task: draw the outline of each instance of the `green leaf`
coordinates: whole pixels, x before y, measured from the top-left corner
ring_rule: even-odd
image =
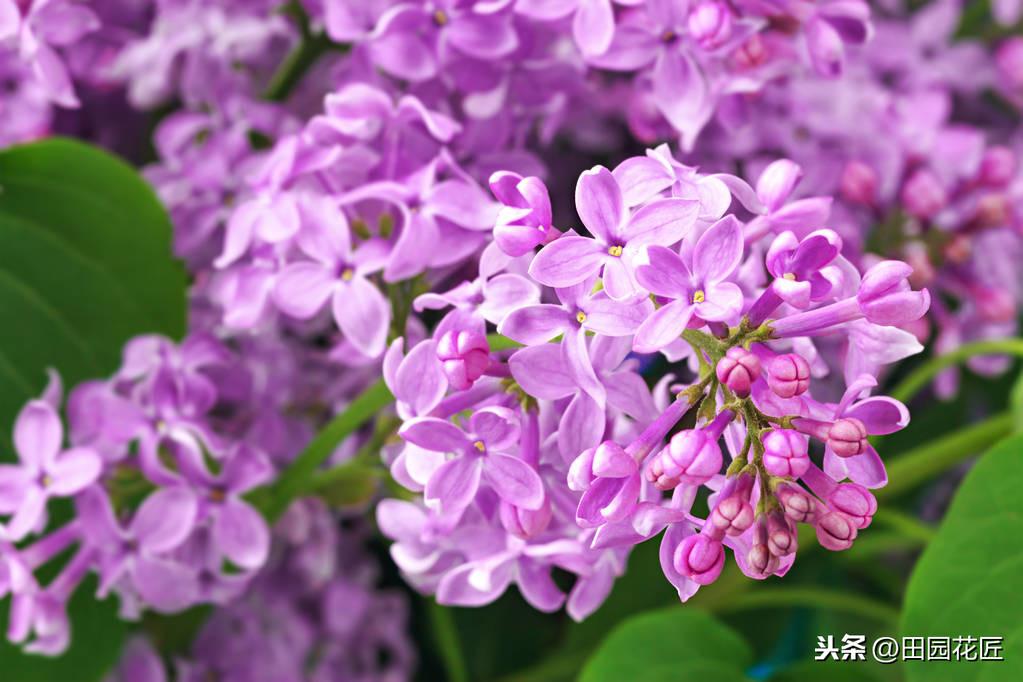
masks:
[[[884,678],[879,674],[875,674],[880,664],[869,661],[869,654],[867,661],[806,661],[794,664],[776,672],[768,678],[769,682],[820,682],[824,680],[831,682],[878,682]]]
[[[171,257],[171,222],[152,190],[130,166],[103,151],[72,140],[53,139],[0,151],[0,306],[5,318],[0,330],[0,428],[6,436],[20,406],[44,386],[46,367],[58,368],[67,384],[105,375],[117,367],[123,342],[137,333],[156,332],[179,338],[185,330],[185,278],[182,266]]]
[[[71,600],[68,609],[72,631],[72,645],[69,651],[60,657],[52,658],[26,654],[0,637],[0,678],[6,682],[98,682],[111,670],[120,656],[121,645],[127,633],[128,624],[118,618],[116,601],[112,596],[103,601],[96,600],[97,581],[90,577],[79,588]],[[6,622],[10,599],[6,599],[0,611],[0,621]]]
[[[46,381],[46,368],[56,368],[68,388],[84,380],[108,376],[119,366],[123,343],[135,335],[152,332],[179,338],[185,331],[186,280],[182,266],[171,257],[171,223],[153,191],[129,165],[104,152],[73,140],[54,139],[0,151],[0,310],[4,316],[0,326],[0,460],[11,458],[10,435],[14,419],[25,402],[39,394]],[[69,605],[73,642],[68,652],[56,659],[26,655],[4,642],[0,648],[0,678],[14,682],[65,680],[92,682],[101,678],[117,659],[126,626],[117,618],[115,600],[96,601],[94,584],[88,582],[80,587]],[[55,559],[43,571],[52,577],[61,563]],[[58,521],[67,514],[55,504],[51,516]]]
[[[1015,381],[1011,390],[1010,397],[1010,412],[1012,416],[1012,424],[1014,432],[1023,432],[1023,372]]]
[[[903,636],[974,637],[1004,636],[1003,661],[912,661],[905,663],[909,681],[948,682],[1016,682],[1023,679],[1023,585],[1023,485],[1023,436],[1014,436],[996,446],[979,461],[963,482],[936,536],[916,566],[908,587],[901,628]]]
[[[718,682],[742,682],[749,679],[744,672],[752,663],[752,652],[748,644],[736,633],[703,611],[680,605],[635,616],[614,629],[586,664],[579,678],[579,682],[619,682],[623,680],[642,680],[652,682],[690,680],[714,680]]]

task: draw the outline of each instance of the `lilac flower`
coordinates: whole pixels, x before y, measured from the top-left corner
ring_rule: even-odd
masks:
[[[198,593],[195,571],[170,557],[168,553],[181,545],[192,532],[197,518],[198,504],[196,496],[186,487],[165,488],[152,493],[137,509],[127,527],[122,527],[116,519],[108,495],[94,486],[80,496],[78,502],[79,515],[87,531],[89,540],[101,554],[99,595],[106,595],[116,583],[128,580],[142,599],[157,610],[171,613],[179,611],[195,603]]]
[[[587,351],[586,332],[590,331],[601,335],[616,337],[631,336],[654,308],[648,299],[642,298],[618,303],[603,292],[588,296],[593,280],[589,279],[578,285],[555,290],[563,305],[543,304],[518,308],[505,317],[498,328],[499,333],[527,345],[536,345],[550,340],[560,334],[566,335],[561,346],[563,360],[579,386],[601,405],[606,396],[597,380]]]
[[[428,80],[438,73],[440,56],[445,54],[449,47],[469,57],[481,60],[493,60],[507,55],[518,47],[518,37],[512,25],[510,11],[489,11],[449,0],[440,0],[420,6],[410,3],[401,3],[393,6],[381,16],[370,39],[369,46],[374,63],[389,74],[414,82]]]
[[[670,246],[683,238],[695,221],[698,209],[696,202],[677,199],[661,199],[646,205],[630,215],[621,190],[613,175],[605,167],[599,166],[582,174],[576,189],[576,206],[583,224],[594,235],[593,239],[567,235],[544,247],[530,265],[530,276],[548,286],[561,287],[574,286],[601,271],[607,295],[616,300],[624,300],[635,295],[638,291],[634,278],[633,260],[644,245]]]
[[[264,454],[249,446],[242,444],[235,448],[224,463],[222,471],[216,475],[211,474],[203,463],[189,458],[183,461],[189,481],[202,492],[203,498],[199,513],[212,519],[212,543],[218,553],[242,569],[253,570],[263,565],[269,552],[270,534],[265,520],[260,513],[242,498],[243,494],[267,482],[273,474],[272,466]]]
[[[707,230],[696,243],[688,263],[677,253],[660,245],[647,248],[648,263],[637,267],[637,280],[642,287],[654,294],[672,300],[644,321],[635,334],[634,347],[638,352],[655,352],[678,338],[693,318],[713,322],[728,321],[740,312],[742,304],[742,292],[736,284],[726,281],[738,265],[743,253],[743,242],[741,228],[737,220],[730,216],[723,219]]]
[[[15,0],[0,0],[0,46],[9,41],[15,43],[23,59],[30,63],[34,74],[53,102],[64,107],[75,108],[80,105],[66,66],[55,48],[73,45],[85,35],[98,29],[101,24],[96,14],[86,6],[66,0],[30,0],[26,2]]]
[[[494,240],[504,252],[511,256],[521,256],[559,236],[552,223],[553,219],[548,191],[542,180],[536,177],[523,177],[515,173],[501,171],[492,175],[489,181],[491,190],[504,205],[498,216],[494,232]]]
[[[829,475],[839,480],[848,477],[855,482],[871,488],[883,487],[887,482],[887,476],[882,460],[874,448],[865,439],[866,435],[886,435],[902,429],[908,424],[909,414],[904,405],[898,401],[887,397],[873,397],[857,400],[864,393],[877,385],[876,379],[865,374],[849,385],[840,402],[826,412],[828,421],[800,418],[793,422],[797,429],[828,442],[825,453],[824,468]],[[850,426],[863,429],[864,439],[857,452],[840,457],[835,451],[830,434],[834,424],[839,424],[843,420],[850,420]]]
[[[13,514],[5,529],[6,536],[13,540],[20,540],[45,524],[47,502],[52,497],[68,497],[74,495],[94,482],[100,473],[102,465],[99,455],[89,448],[62,449],[64,432],[60,419],[51,405],[41,400],[36,400],[27,404],[19,414],[14,427],[14,446],[20,461],[19,465],[0,465],[0,513]]]
[[[377,357],[384,351],[391,312],[387,300],[366,276],[383,268],[386,253],[380,244],[370,241],[353,250],[349,227],[341,212],[324,204],[297,236],[297,245],[311,260],[292,263],[281,272],[274,289],[274,300],[278,307],[287,314],[302,319],[312,317],[330,300],[334,320],[354,347],[369,357]]]
[[[492,407],[479,410],[470,419],[467,432],[446,421],[430,417],[421,417],[407,422],[398,433],[407,441],[429,450],[454,453],[455,457],[436,470],[426,486],[425,498],[445,515],[458,515],[471,503],[479,488],[482,478],[504,500],[526,509],[538,509],[543,502],[544,494],[540,478],[534,469],[517,457],[506,453],[507,449],[516,443],[519,427],[513,413],[505,408]]]

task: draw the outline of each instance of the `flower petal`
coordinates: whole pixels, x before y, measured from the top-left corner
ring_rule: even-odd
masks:
[[[498,453],[488,453],[483,459],[483,477],[502,499],[518,507],[529,510],[539,509],[544,503],[544,488],[538,473],[525,462],[515,457]]]

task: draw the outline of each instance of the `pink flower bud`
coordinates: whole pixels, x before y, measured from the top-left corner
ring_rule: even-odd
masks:
[[[720,531],[731,536],[737,536],[748,530],[755,520],[754,510],[750,504],[748,490],[744,491],[738,491],[719,501],[708,518],[708,522]]]
[[[767,545],[772,555],[779,557],[786,556],[795,552],[798,545],[796,530],[793,522],[783,514],[774,511],[767,519]]]
[[[515,536],[524,539],[531,539],[546,530],[552,517],[552,509],[549,499],[545,497],[543,504],[538,510],[526,510],[501,499],[499,509],[499,515],[502,525],[506,531]]]
[[[828,433],[827,444],[839,457],[850,457],[861,454],[867,450],[867,431],[863,422],[855,418],[843,418],[834,422]]]
[[[844,167],[840,182],[840,191],[843,198],[851,203],[867,206],[874,206],[876,202],[879,182],[878,176],[871,166],[859,161],[851,161]]]
[[[673,437],[667,446],[660,451],[650,462],[646,471],[646,477],[661,490],[669,490],[675,488],[682,481],[694,485],[701,485],[720,472],[723,460],[721,450],[716,437],[703,429],[681,431]]]
[[[834,551],[843,551],[851,546],[857,535],[857,530],[850,519],[843,514],[828,510],[817,518],[815,529],[818,540],[822,547]]]
[[[767,472],[774,476],[797,478],[801,477],[809,467],[810,461],[808,454],[808,438],[793,429],[772,429],[763,436],[764,455],[763,462]]]
[[[993,146],[986,149],[983,156],[977,178],[979,182],[990,187],[1002,188],[1009,184],[1015,175],[1017,166],[1016,156],[1009,148],[1002,146]]]
[[[782,398],[791,398],[803,394],[808,390],[810,381],[810,368],[807,362],[799,354],[790,353],[775,357],[769,364],[767,369],[768,373],[767,382],[772,391]]]
[[[747,555],[747,562],[751,571],[757,576],[766,578],[771,575],[778,569],[779,561],[778,557],[772,554],[768,545],[762,543],[758,543],[753,545]]]
[[[711,0],[706,2],[701,2],[693,8],[689,15],[687,25],[689,35],[704,48],[713,49],[724,43],[731,36],[733,18],[731,12],[725,4]]]
[[[736,66],[740,69],[754,69],[766,62],[769,56],[766,46],[759,33],[754,33],[748,40],[733,53],[732,57]]]
[[[437,356],[441,361],[444,372],[453,388],[463,390],[470,388],[486,370],[490,363],[488,342],[485,336],[477,332],[465,330],[450,330],[440,337],[437,343]]]
[[[865,528],[870,525],[873,516],[877,509],[877,501],[870,491],[863,486],[855,483],[841,483],[828,496],[827,503],[834,511],[845,515],[859,529]]]
[[[759,360],[754,354],[739,345],[728,350],[725,356],[716,365],[716,375],[719,381],[739,397],[744,398],[750,396],[752,384],[759,378],[761,371]]]
[[[673,559],[674,568],[681,574],[701,585],[707,585],[713,583],[719,576],[723,568],[725,556],[722,543],[701,533],[687,537],[676,548]]]
[[[814,498],[798,487],[793,485],[781,485],[776,492],[776,497],[783,508],[785,515],[796,523],[813,523],[816,510],[816,503]]]
[[[871,323],[892,326],[901,325],[918,319],[925,314],[930,305],[930,297],[927,290],[912,291],[907,278],[912,274],[912,267],[900,261],[882,261],[869,269],[863,276],[857,296],[857,302],[861,312]]]
[[[901,202],[909,214],[921,219],[929,219],[935,217],[948,203],[947,194],[939,179],[931,172],[925,169],[919,169],[912,174],[904,184],[901,191]]]

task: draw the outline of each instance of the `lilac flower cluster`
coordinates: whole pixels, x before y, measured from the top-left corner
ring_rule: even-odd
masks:
[[[998,91],[1018,108],[1023,61],[1012,55],[1022,54],[1019,39],[1011,38],[989,48],[979,41],[953,37],[961,19],[961,4],[952,0],[936,0],[906,19],[875,21],[876,34],[869,48],[852,50],[841,82],[812,77],[792,80],[743,103],[731,124],[708,131],[694,157],[727,169],[734,162],[759,169],[780,151],[798,162],[806,173],[804,195],[834,195],[833,227],[844,239],[844,255],[866,267],[878,257],[897,258],[912,264],[914,285],[931,287],[935,294],[928,326],[923,319],[914,329],[921,341],[933,335],[935,352],[944,352],[970,341],[1014,336],[1023,295],[1017,266],[1023,254],[1023,212],[1021,204],[1018,125],[980,97],[986,91]],[[1003,372],[1009,363],[1005,357],[990,356],[971,359],[971,368],[985,373]],[[943,397],[956,393],[956,369],[943,373],[935,387]]]
[[[375,517],[407,582],[446,605],[491,603],[513,583],[534,607],[583,619],[605,600],[634,546],[660,534],[662,571],[684,600],[721,573],[727,546],[745,575],[783,575],[794,562],[798,523],[810,524],[824,548],[845,549],[870,522],[886,470],[867,437],[901,430],[910,420],[904,405],[874,393],[887,366],[921,351],[929,319],[939,327],[935,350],[1013,333],[1020,304],[1020,139],[1011,124],[978,126],[982,90],[994,89],[1013,107],[1023,104],[1023,41],[1011,37],[990,50],[973,41],[953,41],[960,3],[938,0],[910,16],[889,2],[878,20],[861,0],[302,0],[0,0],[0,146],[70,128],[107,142],[146,112],[160,112],[145,173],[173,218],[175,249],[193,274],[189,336],[180,344],[149,336],[132,340],[114,377],[73,388],[62,425],[58,383],[24,408],[13,433],[19,463],[0,466],[0,597],[11,596],[10,638],[32,652],[59,653],[69,642],[65,603],[91,572],[99,576],[99,595],[116,594],[124,617],[218,604],[189,660],[175,661],[177,678],[292,679],[315,657],[314,679],[404,679],[413,665],[400,599],[375,591],[376,570],[360,548],[366,538],[339,534],[336,518],[309,499],[293,507],[273,532],[246,495],[276,478],[320,426],[381,374],[395,398],[397,430],[381,449],[384,462],[408,496],[378,501]],[[648,153],[583,172],[574,188],[578,224],[558,198],[562,178],[617,152],[625,129]],[[163,680],[163,664],[143,639],[130,646],[117,679]],[[364,429],[339,444],[328,464],[341,465],[371,441]],[[52,498],[70,498],[75,516],[49,520]],[[1018,2],[1003,0],[994,7],[1003,24],[1019,18]],[[48,584],[35,577],[67,553],[72,557]],[[554,568],[576,576],[567,594],[553,581]],[[289,69],[307,59],[304,79]]]
[[[161,337],[139,337],[126,346],[122,368],[109,380],[83,383],[72,391],[67,400],[68,429],[59,418],[61,391],[55,376],[43,397],[26,405],[15,423],[14,441],[19,463],[0,465],[0,514],[10,515],[2,527],[3,594],[12,597],[8,638],[32,651],[54,654],[66,647],[70,635],[65,610],[66,602],[90,571],[99,575],[98,597],[117,594],[123,616],[136,619],[146,608],[171,613],[199,603],[224,603],[241,592],[252,575],[266,562],[271,536],[263,517],[241,496],[270,479],[275,472],[264,437],[267,427],[248,420],[276,410],[263,392],[269,392],[227,348],[207,335],[194,335],[178,346]],[[71,497],[76,514],[48,532],[48,500]],[[74,554],[51,583],[41,585],[33,575],[54,558],[73,547]]]
[[[312,682],[347,682],[407,680],[416,659],[407,635],[407,604],[402,593],[375,590],[379,578],[375,566],[360,545],[364,534],[350,529],[342,535],[335,516],[318,500],[305,500],[292,506],[275,529],[275,548],[267,565],[240,599],[214,613],[197,636],[189,656],[174,659],[174,679],[180,682],[199,682],[213,678],[274,682],[282,680],[308,680]],[[166,682],[169,678],[158,653],[144,637],[129,643],[119,666],[108,682]]]
[[[913,269],[899,261],[882,261],[862,273],[841,255],[842,239],[827,225],[829,201],[788,201],[801,172],[791,160],[767,166],[754,189],[732,175],[702,175],[659,148],[609,169],[599,166],[580,175],[575,206],[587,235],[552,228],[549,197],[540,179],[498,172],[491,187],[503,205],[494,234],[508,267],[526,271],[494,276],[495,253],[481,261],[479,278],[455,288],[478,296],[423,294],[417,307],[452,305],[430,337],[403,351],[403,341],[394,341],[384,359],[384,375],[398,401],[401,443],[389,452],[394,479],[423,496],[417,501],[386,500],[377,508],[381,530],[395,541],[391,554],[412,584],[446,604],[475,605],[491,602],[513,582],[538,610],[566,609],[580,620],[604,600],[631,547],[663,532],[661,566],[683,601],[721,573],[726,545],[745,574],[755,578],[785,574],[795,557],[797,523],[812,524],[824,548],[847,549],[877,508],[869,489],[886,485],[884,465],[866,437],[898,431],[910,420],[905,406],[890,398],[871,395],[880,366],[921,349],[912,334],[900,328],[922,318],[931,302],[927,291],[913,291],[907,281]],[[662,376],[652,391],[640,373],[644,354],[660,352],[692,379],[679,385],[673,373]],[[522,294],[513,305],[494,306],[486,284],[512,277]],[[524,348],[492,351],[487,335],[487,322]],[[550,573],[556,566],[578,577],[567,597],[556,585]],[[812,383],[825,395],[844,381],[828,372],[845,374],[846,387],[836,402],[813,397]],[[713,490],[706,515],[693,509],[701,485]],[[727,211],[735,198],[751,217],[746,223]],[[819,465],[810,456],[811,447],[824,451]],[[691,426],[678,430],[689,413]]]

